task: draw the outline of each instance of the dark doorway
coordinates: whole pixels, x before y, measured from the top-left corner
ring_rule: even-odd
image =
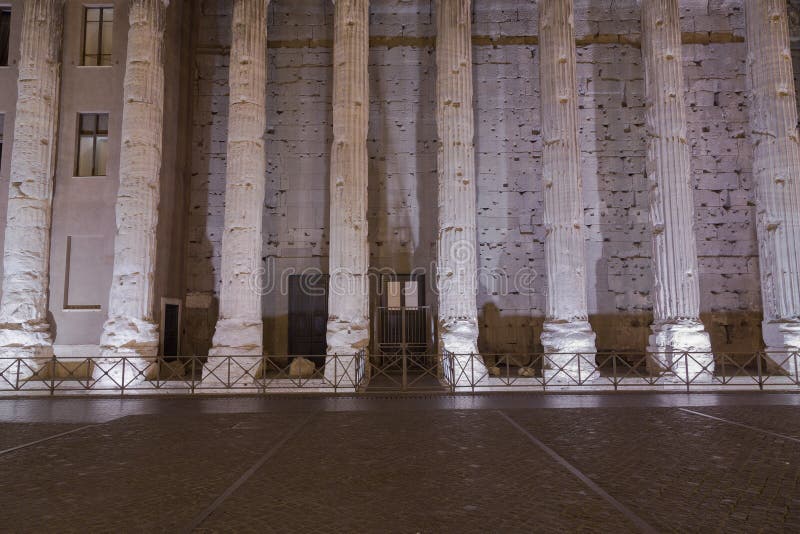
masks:
[[[180,304],[175,304],[165,303],[163,311],[164,315],[163,348],[163,357],[175,357],[179,356],[179,340],[180,318]]]
[[[325,356],[327,347],[326,338],[328,311],[328,276],[320,274],[294,275],[289,277],[288,349],[290,355],[305,356]],[[324,357],[310,358],[318,367],[324,364]]]

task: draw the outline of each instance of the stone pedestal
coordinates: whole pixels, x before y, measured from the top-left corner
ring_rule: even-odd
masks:
[[[685,380],[688,365],[689,378],[694,381],[710,378],[715,366],[709,337],[699,318],[699,287],[698,266],[694,228],[694,208],[684,93],[679,6],[678,0],[642,0],[642,49],[645,71],[647,105],[646,116],[648,139],[647,173],[650,189],[650,218],[653,232],[654,320],[648,346],[648,369],[654,373],[674,373]]]
[[[369,53],[369,0],[335,0],[334,17],[333,80],[333,141],[331,152],[330,185],[329,312],[327,327],[327,354],[352,355],[369,346],[369,283],[368,279],[369,257],[367,214],[368,157],[366,144],[368,127],[369,101],[368,57]],[[336,362],[329,357],[324,375],[333,381],[335,362],[340,367],[348,368],[344,360]],[[340,374],[346,369],[339,369],[338,380],[353,382],[355,378],[351,370],[343,380]]]
[[[267,54],[267,8],[270,0],[235,0],[232,23],[232,43],[230,55],[229,80],[230,92],[229,103],[225,205],[225,225],[222,241],[222,279],[220,289],[219,316],[208,361],[209,366],[217,366],[219,356],[261,356],[263,351],[263,330],[260,287],[262,243],[262,214],[265,196],[266,160],[264,136],[266,128]]]
[[[595,335],[588,322],[583,209],[577,122],[577,92],[573,8],[573,0],[542,0],[539,4],[539,18],[541,101],[541,120],[544,145],[543,154],[544,220],[546,229],[545,250],[547,281],[546,318],[541,340],[552,366],[545,370],[545,376],[557,381],[574,382],[595,377]]]
[[[785,0],[745,0],[748,77],[750,96],[750,129],[754,149],[753,170],[755,181],[758,239],[764,321],[762,325],[763,337],[772,366],[796,375],[798,362],[790,353],[800,350],[800,149],[797,125],[797,106]]]
[[[101,357],[128,356],[137,367],[144,367],[157,356],[159,341],[158,327],[154,317],[154,285],[162,145],[164,87],[163,44],[168,0],[131,0],[129,7],[129,24],[121,137],[119,183],[116,205],[115,255],[107,318],[101,338]]]
[[[471,0],[436,0],[437,123],[439,143],[438,156],[438,219],[439,223],[437,269],[438,307],[438,333],[440,349],[454,354],[457,362],[470,372],[461,376],[463,381],[472,383],[487,376],[487,371],[478,353],[477,288],[477,246],[473,92],[471,28]]]
[[[52,356],[52,340],[48,318],[48,299],[53,186],[57,143],[63,14],[63,0],[27,0],[19,4],[23,11],[14,139],[11,152],[11,170],[6,223],[2,298],[0,302],[0,358],[23,358],[19,365],[12,365],[12,360],[0,360],[0,371],[5,379],[14,384],[29,377]]]

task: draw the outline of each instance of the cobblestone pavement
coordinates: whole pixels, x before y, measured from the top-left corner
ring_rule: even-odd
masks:
[[[570,397],[520,396],[462,401],[457,398],[311,399],[265,401],[261,399],[85,401],[8,405],[17,401],[0,401],[0,532],[187,532],[273,531],[292,532],[799,532],[800,524],[800,413],[796,396],[747,395],[722,397],[658,395]],[[712,419],[684,410],[681,406],[729,421]]]
[[[676,409],[612,409],[608,410],[580,410],[509,412],[511,416],[598,484],[658,530],[688,532],[774,531],[800,532],[800,443],[705,418]],[[771,409],[760,408],[763,420],[774,419]],[[736,411],[728,408],[726,414],[732,416]]]
[[[81,428],[86,425],[80,424],[56,423],[52,424],[44,423],[5,423],[0,426],[0,451],[2,451],[37,441],[52,436],[60,434]]]

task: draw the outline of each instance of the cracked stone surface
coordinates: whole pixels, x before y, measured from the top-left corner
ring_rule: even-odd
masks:
[[[679,9],[679,0],[643,0],[642,5],[642,54],[644,62],[646,95],[646,119],[648,138],[647,166],[653,250],[653,305],[654,321],[648,345],[649,365],[653,371],[671,367],[670,354],[675,351],[706,352],[708,357],[699,357],[707,367],[705,374],[714,373],[710,339],[700,320],[699,270],[694,229],[694,204],[692,191],[691,156],[688,140]]]
[[[782,0],[745,0],[748,77],[750,93],[750,131],[753,144],[753,170],[755,181],[762,300],[764,313],[762,328],[763,339],[769,350],[800,350],[800,139],[797,127],[797,103],[793,75],[786,2]]]
[[[28,366],[35,369],[40,361],[52,356],[52,337],[48,320],[48,295],[50,276],[50,233],[52,217],[53,186],[56,158],[59,109],[62,34],[63,30],[63,0],[32,0],[22,3],[22,22],[14,140],[11,152],[11,169],[4,245],[2,298],[0,302],[0,355],[25,358]],[[22,379],[32,372],[20,372]]]
[[[543,0],[539,5],[540,70],[542,135],[544,145],[542,155],[544,194],[545,252],[547,280],[546,317],[541,339],[545,351],[549,353],[595,353],[595,335],[588,322],[583,210],[577,114],[578,102],[576,72],[576,52],[574,32],[573,0]],[[573,355],[564,355],[565,366]]]
[[[131,0],[129,8],[129,23],[121,138],[119,184],[116,201],[116,234],[114,244],[114,267],[108,307],[108,318],[104,326],[100,344],[103,357],[120,355],[147,358],[155,356],[158,350],[159,335],[154,316],[154,285],[162,145],[164,90],[163,48],[167,0]]]
[[[329,316],[327,326],[327,354],[353,354],[369,345],[369,282],[367,275],[369,260],[367,209],[368,162],[367,141],[369,114],[369,0],[335,0],[334,5],[333,83],[333,141],[331,149],[330,182]]]
[[[266,160],[264,137],[266,127],[267,57],[267,11],[269,0],[235,0],[231,29],[233,40],[230,55],[229,82],[230,89],[227,150],[227,166],[225,196],[225,226],[222,242],[222,279],[220,287],[219,317],[213,339],[213,346],[209,352],[209,365],[215,367],[221,362],[213,356],[261,356],[263,351],[263,329],[259,269],[261,265],[262,239],[262,210],[265,196]]]

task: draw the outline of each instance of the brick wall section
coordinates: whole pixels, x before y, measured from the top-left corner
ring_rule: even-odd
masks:
[[[544,306],[544,277],[537,29],[537,9],[534,1],[475,1],[473,32],[477,40],[474,51],[480,283],[481,347],[484,352],[537,350]],[[644,349],[651,319],[650,231],[645,166],[644,85],[639,40],[639,10],[634,0],[576,0],[579,94],[591,322],[597,331],[599,349]],[[685,68],[696,207],[702,312],[716,350],[747,350],[760,344],[760,299],[746,102],[744,19],[741,0],[682,2]],[[264,215],[266,267],[277,274],[264,298],[266,352],[285,353],[288,298],[281,293],[280,273],[327,268],[328,172],[331,131],[331,71],[332,5],[318,0],[271,0],[269,25],[268,188]],[[432,286],[436,216],[436,145],[432,1],[428,0],[380,0],[371,7],[370,102],[370,247],[372,268],[389,267],[402,274],[423,267]],[[204,354],[214,324],[224,197],[229,1],[202,0],[198,15],[192,172],[187,269],[188,306],[186,351]],[[538,272],[528,291],[514,291],[515,273]],[[800,1],[792,0],[790,8],[794,14]],[[492,275],[505,271],[506,282]]]

